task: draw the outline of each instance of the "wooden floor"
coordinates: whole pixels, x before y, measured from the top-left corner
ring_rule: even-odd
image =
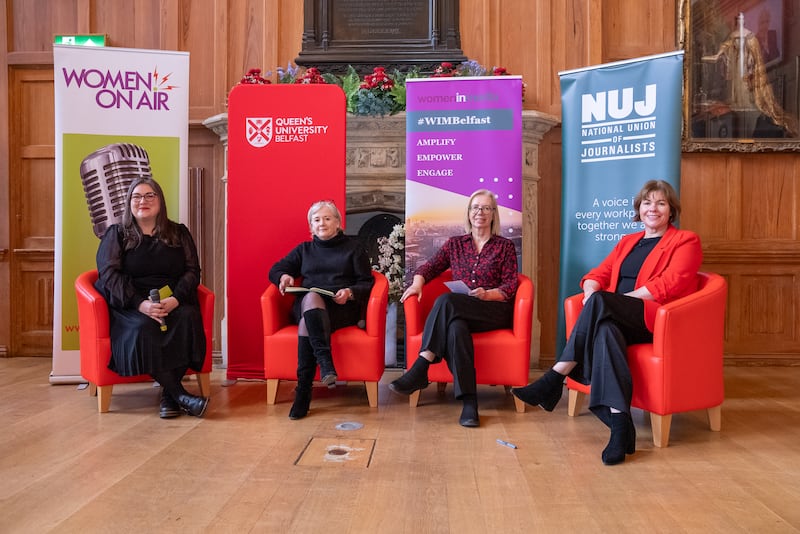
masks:
[[[456,424],[461,405],[453,400],[451,386],[442,397],[432,385],[422,393],[420,406],[414,410],[385,387],[399,372],[388,370],[379,389],[380,407],[369,409],[363,384],[329,389],[315,386],[310,416],[297,422],[287,419],[294,383],[281,383],[276,406],[266,406],[266,384],[247,381],[224,387],[224,371],[213,372],[211,405],[205,418],[158,419],[158,390],[147,383],[116,386],[109,413],[97,414],[95,398],[73,385],[49,385],[49,359],[0,359],[0,532],[301,532],[356,533],[705,532],[800,532],[800,367],[726,368],[726,396],[720,433],[709,432],[703,411],[674,416],[669,448],[653,448],[648,418],[636,410],[637,452],[620,466],[602,466],[599,455],[609,436],[603,424],[586,413],[572,420],[566,414],[566,396],[552,414],[535,408],[519,415],[502,387],[479,387],[481,428],[468,430]],[[359,430],[338,430],[335,426],[347,422],[364,424]],[[496,443],[497,437],[517,444],[516,451]]]

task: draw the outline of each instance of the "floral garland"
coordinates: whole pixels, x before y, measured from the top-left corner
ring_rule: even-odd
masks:
[[[393,228],[388,237],[382,237],[378,238],[378,264],[373,266],[373,269],[383,274],[387,277],[389,284],[389,301],[399,302],[404,290],[404,251],[405,229],[403,224],[396,224]]]
[[[407,73],[396,70],[392,73],[387,73],[385,67],[375,67],[372,73],[365,75],[363,81],[352,66],[348,67],[347,73],[341,77],[330,73],[322,73],[315,67],[303,69],[289,63],[285,69],[277,67],[277,83],[314,84],[336,84],[342,88],[346,96],[347,112],[359,115],[391,115],[406,109],[406,80],[410,78],[436,77],[483,76],[500,76],[509,74],[504,67],[495,67],[490,71],[473,60],[456,64],[445,62],[436,67],[432,73],[423,73],[419,67],[412,67]],[[270,84],[271,81],[261,76],[261,69],[250,69],[246,75],[241,79],[240,84]],[[525,85],[523,83],[523,99]],[[265,75],[270,76],[271,71]]]

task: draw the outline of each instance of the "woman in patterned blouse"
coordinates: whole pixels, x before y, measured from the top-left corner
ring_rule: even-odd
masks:
[[[470,290],[468,294],[446,293],[437,298],[424,326],[421,350],[417,360],[405,374],[390,384],[390,390],[407,396],[428,386],[428,366],[444,359],[453,375],[456,399],[462,400],[463,407],[459,422],[463,427],[479,427],[472,333],[511,327],[513,319],[513,302],[518,285],[516,248],[511,241],[500,236],[500,222],[495,194],[485,189],[472,194],[466,207],[465,235],[450,238],[435,255],[414,274],[413,281],[401,297],[401,302],[410,297],[421,298],[424,284],[448,269],[452,271],[453,280],[462,280]]]

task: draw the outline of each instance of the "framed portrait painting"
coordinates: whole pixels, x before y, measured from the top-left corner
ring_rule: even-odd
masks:
[[[800,72],[800,0],[679,0],[678,33],[681,48],[685,50],[684,73],[683,151],[800,151],[800,91],[798,87]]]

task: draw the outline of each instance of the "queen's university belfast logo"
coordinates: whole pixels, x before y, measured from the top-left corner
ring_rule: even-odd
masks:
[[[249,144],[254,147],[259,148],[266,146],[272,140],[273,130],[273,119],[270,117],[246,117],[246,138]]]

